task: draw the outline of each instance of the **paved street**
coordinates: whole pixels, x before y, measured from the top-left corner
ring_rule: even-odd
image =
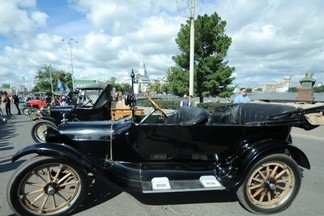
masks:
[[[126,216],[174,216],[180,215],[193,216],[213,216],[217,215],[228,216],[232,215],[249,216],[253,215],[241,207],[236,198],[235,194],[224,192],[186,193],[154,195],[130,194],[123,192],[112,192],[101,184],[92,188],[85,206],[79,208],[75,215],[82,216],[100,215],[105,216],[111,215]],[[323,185],[324,179],[324,128],[322,127],[309,132],[305,132],[301,130],[294,129],[293,134],[293,140],[296,145],[303,150],[308,157],[312,166],[312,170],[305,170],[301,189],[295,201],[290,208],[283,212],[275,215],[282,216],[297,216],[301,215],[316,216],[323,215],[324,210],[323,199],[324,189]],[[32,124],[28,116],[22,115],[18,115],[13,105],[12,110],[13,115],[9,117],[7,125],[0,125],[0,215],[3,216],[13,215],[6,201],[6,191],[7,183],[16,167],[20,165],[24,159],[11,164],[11,156],[18,150],[26,145],[34,143],[31,137],[30,132]]]

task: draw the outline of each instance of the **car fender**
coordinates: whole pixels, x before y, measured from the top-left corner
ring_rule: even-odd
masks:
[[[42,116],[41,119],[42,120],[50,121],[56,124],[56,121],[53,117],[49,116]]]
[[[14,162],[20,158],[27,155],[32,154],[44,155],[49,156],[57,156],[67,158],[79,165],[88,171],[94,173],[98,179],[107,181],[107,177],[104,177],[104,173],[101,168],[98,167],[94,161],[85,154],[67,145],[65,145],[61,143],[38,143],[40,144],[35,144],[27,146],[18,151],[12,158],[12,162]]]
[[[310,164],[308,159],[304,152],[295,146],[291,145],[287,145],[286,143],[279,143],[273,140],[269,141],[265,142],[261,142],[257,144],[250,147],[245,147],[245,150],[242,150],[240,154],[232,161],[232,165],[237,168],[236,170],[238,171],[237,176],[239,180],[237,183],[242,183],[244,180],[244,176],[246,176],[250,169],[253,165],[255,163],[262,158],[268,155],[276,153],[281,153],[289,155],[295,160],[298,165],[307,169],[310,169]]]

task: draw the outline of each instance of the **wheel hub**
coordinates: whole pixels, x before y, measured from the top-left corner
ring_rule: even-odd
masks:
[[[58,185],[56,184],[51,183],[47,185],[44,190],[46,194],[51,195],[53,195],[57,193],[59,189]]]
[[[276,191],[276,184],[275,180],[271,179],[269,179],[264,182],[264,186],[267,190]]]

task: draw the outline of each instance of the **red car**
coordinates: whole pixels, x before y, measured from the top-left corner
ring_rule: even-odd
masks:
[[[33,107],[39,109],[45,106],[47,106],[47,104],[46,100],[38,99],[32,99],[27,102],[28,106]]]

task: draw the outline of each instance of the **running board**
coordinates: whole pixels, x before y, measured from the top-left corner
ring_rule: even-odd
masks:
[[[207,176],[201,176],[200,179],[196,180],[170,180],[166,177],[156,177],[154,178],[150,181],[146,181],[142,182],[142,185],[143,193],[156,193],[177,192],[181,192],[200,191],[223,190],[226,188],[214,177],[216,176],[209,175]]]

